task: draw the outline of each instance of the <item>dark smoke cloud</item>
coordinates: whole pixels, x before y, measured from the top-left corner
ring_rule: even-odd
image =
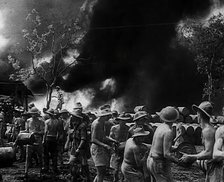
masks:
[[[87,35],[85,44],[82,53],[80,57],[89,59],[90,60],[76,66],[71,72],[67,80],[63,84],[63,88],[68,91],[71,91],[87,85],[113,76],[118,82],[118,89],[115,95],[110,97],[117,97],[123,95],[128,95],[132,104],[146,104],[153,110],[157,110],[168,104],[189,106],[194,102],[200,102],[202,93],[202,80],[196,71],[196,66],[191,55],[177,46],[175,42],[175,26],[181,19],[187,16],[190,17],[202,16],[208,13],[211,3],[209,0],[161,0],[156,1],[142,0],[99,0],[95,7],[93,16],[91,22],[90,30]],[[102,99],[107,97],[101,95]]]

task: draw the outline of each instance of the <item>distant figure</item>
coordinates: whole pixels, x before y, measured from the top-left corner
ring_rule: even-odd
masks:
[[[118,123],[117,125],[112,126],[109,137],[119,142],[118,146],[115,146],[115,150],[112,155],[111,157],[110,166],[114,169],[114,173],[113,175],[114,177],[113,182],[115,182],[119,181],[119,173],[123,159],[124,153],[124,149],[126,141],[128,134],[129,128],[126,124],[127,121],[131,120],[131,116],[129,114],[125,114],[125,113],[116,118],[116,119]]]
[[[143,144],[142,143],[144,142],[144,138],[148,136],[149,135],[149,131],[144,131],[144,129],[142,128],[136,128],[135,127],[133,136],[127,140],[125,147],[124,156],[123,162],[121,168],[123,174],[126,182],[144,182],[144,180],[143,167],[148,155],[148,148]]]
[[[206,166],[207,164],[206,177],[206,182],[209,181],[212,174],[212,161],[211,161],[213,153],[213,149],[215,141],[215,130],[213,126],[211,125],[210,120],[212,117],[213,106],[212,106],[210,102],[206,101],[204,101],[198,106],[194,105],[193,104],[192,109],[197,112],[198,117],[198,121],[202,129],[202,141],[204,145],[204,150],[197,154],[184,154],[180,160],[181,162],[194,161],[198,160],[199,164],[201,163],[205,163]]]
[[[172,130],[172,126],[175,121],[179,118],[179,112],[173,107],[169,106],[167,107],[162,109],[158,114],[160,118],[163,123],[157,127],[155,131],[152,144],[150,153],[147,160],[147,167],[151,174],[151,181],[162,182],[172,182],[173,178],[171,172],[171,162],[178,163],[178,159],[171,153],[172,151],[173,134]]]
[[[61,110],[64,103],[64,97],[60,87],[58,86],[56,86],[56,90],[57,94],[58,103],[56,107],[56,110]]]
[[[104,177],[105,177],[107,167],[109,166],[110,161],[110,153],[112,149],[112,147],[111,147],[113,142],[116,143],[116,141],[106,136],[104,128],[105,121],[108,121],[111,117],[111,113],[112,115],[110,108],[109,108],[105,106],[101,106],[99,110],[98,118],[92,123],[91,128],[91,139],[92,143],[91,148],[91,155],[97,171],[97,175],[94,180],[94,182],[103,182]]]

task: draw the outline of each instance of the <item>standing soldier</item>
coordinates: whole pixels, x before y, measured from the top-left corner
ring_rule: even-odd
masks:
[[[107,167],[109,166],[110,161],[110,153],[112,148],[111,147],[112,142],[115,142],[116,144],[116,141],[106,136],[104,128],[105,121],[109,120],[111,116],[111,111],[108,107],[104,106],[101,106],[100,109],[98,116],[98,118],[92,123],[91,130],[91,143],[92,141],[91,150],[91,155],[97,171],[97,175],[94,180],[94,182],[103,182],[104,177],[105,177]]]
[[[13,132],[12,130],[13,137],[13,141],[15,141],[18,135],[21,130],[25,130],[25,121],[22,117],[22,115],[21,115],[24,110],[22,108],[16,107],[14,110],[13,125],[14,123]]]
[[[115,150],[111,157],[110,166],[114,169],[114,173],[113,175],[114,177],[113,182],[115,182],[119,181],[119,173],[123,159],[125,143],[128,135],[129,127],[125,124],[126,122],[131,120],[132,119],[130,115],[125,113],[116,118],[118,124],[112,127],[110,133],[110,137],[119,142],[118,146],[114,148],[116,149]]]
[[[206,166],[207,164],[206,177],[206,181],[210,181],[210,178],[212,174],[212,161],[211,161],[213,153],[213,149],[215,141],[215,130],[213,126],[211,125],[210,120],[212,120],[212,116],[213,107],[211,103],[207,101],[203,101],[199,106],[194,105],[193,104],[192,109],[197,112],[198,120],[199,123],[202,129],[202,139],[204,146],[205,149],[199,153],[197,154],[187,154],[183,155],[180,161],[185,162],[189,161],[190,160],[194,161],[199,160],[199,165],[202,161],[203,164],[204,162]]]
[[[70,114],[69,113],[66,109],[61,109],[63,110],[59,111],[59,115],[57,116],[59,116],[58,120],[59,122],[60,134],[58,140],[58,158],[61,165],[62,167],[63,165],[63,158],[64,148],[67,136],[67,133],[65,133],[69,130],[67,129],[66,131],[66,126],[69,121],[68,120]]]
[[[39,160],[38,162],[41,167],[42,165],[42,157],[43,149],[42,142],[44,131],[44,121],[40,119],[40,112],[36,107],[32,107],[28,113],[31,117],[27,121],[26,129],[28,132],[33,134],[35,138],[35,145],[34,145],[30,147],[29,148],[28,161],[28,165],[29,165],[31,161],[31,157],[32,153],[38,154],[37,155]]]
[[[172,147],[173,138],[172,125],[179,117],[179,112],[173,107],[169,106],[163,109],[162,109],[160,113],[156,113],[160,116],[160,118],[163,123],[159,126],[157,128],[154,134],[151,148],[150,153],[147,160],[147,166],[150,172],[151,176],[152,176],[151,181],[155,180],[157,182],[172,182],[173,178],[171,172],[171,162],[178,163],[178,159],[171,153]]]
[[[53,167],[53,172],[57,174],[58,173],[59,173],[57,166],[57,154],[58,156],[57,145],[58,137],[60,133],[59,123],[54,110],[52,109],[50,109],[45,113],[49,114],[50,119],[46,120],[45,123],[44,135],[43,139],[44,153],[44,167],[43,172],[48,172],[49,170],[49,160],[51,156]]]
[[[76,175],[77,175],[74,169],[78,167],[74,165],[76,164],[81,165],[81,169],[82,173],[87,180],[89,182],[91,181],[90,176],[88,164],[88,160],[90,157],[90,153],[89,142],[87,134],[87,123],[83,121],[83,115],[75,109],[71,114],[69,132],[66,143],[65,148],[69,148],[69,143],[71,143],[70,158],[69,163],[71,166],[73,178],[74,178],[73,181],[75,181],[77,177]]]

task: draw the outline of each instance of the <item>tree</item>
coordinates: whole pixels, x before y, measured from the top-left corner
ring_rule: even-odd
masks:
[[[205,83],[203,97],[208,99],[210,101],[216,97],[219,93],[223,91],[222,85],[224,80],[224,16],[221,14],[217,15],[214,15],[208,19],[199,21],[194,19],[188,19],[180,23],[177,28],[178,36],[178,40],[181,45],[187,48],[195,55],[194,59],[197,65],[197,69],[199,73],[207,77],[207,83]]]
[[[46,103],[47,110],[50,106],[52,95],[53,89],[55,88],[58,78],[64,75],[68,72],[72,65],[77,64],[77,60],[79,55],[79,51],[81,47],[83,38],[86,33],[86,28],[83,22],[85,21],[83,17],[84,14],[81,11],[78,16],[70,21],[65,23],[60,22],[55,22],[51,24],[46,24],[41,17],[37,11],[34,8],[31,13],[28,14],[26,21],[29,22],[27,29],[22,30],[23,36],[27,43],[25,50],[20,48],[15,48],[12,53],[8,55],[9,63],[14,67],[14,72],[10,75],[10,79],[20,81],[24,81],[28,79],[32,76],[35,76],[42,80],[45,83],[47,92]],[[29,52],[31,59],[31,67],[24,67],[21,65],[21,61],[16,58],[16,55],[25,53],[23,52]],[[65,58],[70,56],[70,60]],[[72,56],[68,55],[72,52]]]

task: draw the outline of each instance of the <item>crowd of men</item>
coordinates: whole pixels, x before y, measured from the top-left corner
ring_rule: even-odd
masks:
[[[197,114],[198,122],[202,129],[202,137],[204,148],[200,153],[194,154],[189,154],[183,153],[182,157],[178,159],[175,153],[178,149],[174,145],[174,139],[172,127],[173,123],[177,123],[180,117],[180,113],[176,107],[167,106],[157,113],[162,123],[154,131],[152,126],[149,122],[149,115],[143,107],[136,107],[133,115],[126,113],[119,114],[115,111],[111,111],[110,105],[102,105],[94,118],[83,113],[82,103],[76,103],[71,113],[65,109],[57,110],[51,109],[47,110],[43,109],[43,114],[36,108],[34,104],[30,104],[28,112],[23,112],[16,107],[14,111],[13,126],[8,138],[17,145],[21,152],[20,161],[27,160],[27,165],[32,166],[34,162],[42,168],[42,173],[48,173],[50,169],[50,159],[52,160],[52,164],[51,168],[54,173],[60,173],[58,166],[63,166],[64,160],[63,155],[66,151],[69,155],[69,159],[68,163],[71,167],[71,172],[76,179],[78,165],[79,165],[83,176],[86,181],[91,181],[88,163],[88,159],[92,158],[97,172],[93,182],[103,182],[109,168],[113,170],[113,182],[123,181],[128,182],[166,182],[173,182],[171,163],[197,162],[199,166],[203,166],[206,174],[206,181],[224,181],[223,171],[224,147],[223,143],[224,133],[224,125],[214,129],[212,116],[213,108],[212,103],[205,101],[198,106],[193,104],[192,108]],[[28,137],[34,137],[34,142],[30,146],[27,155],[21,142],[24,133],[29,133]],[[1,112],[0,115],[5,115]]]

